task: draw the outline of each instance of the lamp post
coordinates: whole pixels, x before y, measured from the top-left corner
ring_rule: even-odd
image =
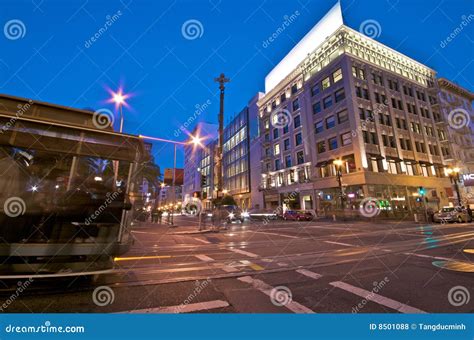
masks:
[[[336,177],[338,182],[340,198],[340,204],[342,210],[344,207],[344,201],[342,185],[342,167],[344,163],[344,161],[340,159],[337,159],[333,161],[336,171]]]
[[[189,136],[191,137],[190,141],[184,142],[165,139],[162,138],[139,135],[139,138],[147,139],[161,142],[170,143],[174,145],[173,171],[172,172],[172,184],[171,188],[172,192],[172,197],[171,212],[174,210],[174,206],[176,198],[175,185],[176,177],[175,179],[176,173],[176,169],[177,147],[179,145],[183,145],[183,146],[191,144],[195,146],[202,146],[201,141],[203,140],[198,136]],[[173,213],[171,213],[170,219],[171,227],[174,223]],[[164,183],[162,183],[162,188],[164,187]]]
[[[447,173],[450,179],[451,183],[455,184],[454,185],[457,196],[458,205],[461,206],[461,196],[460,194],[458,182],[460,169],[459,167],[450,167],[446,169],[446,173]]]
[[[129,96],[123,94],[122,89],[120,89],[116,92],[112,92],[112,97],[110,101],[114,102],[118,108],[120,116],[120,121],[119,132],[122,133],[123,131],[124,120],[123,111],[123,107],[124,103],[126,106],[126,101],[125,101],[128,97]],[[117,186],[118,173],[119,169],[119,161],[114,161],[115,166],[114,173],[114,186]]]

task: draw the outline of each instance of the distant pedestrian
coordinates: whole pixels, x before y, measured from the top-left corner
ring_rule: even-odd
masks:
[[[470,206],[470,204],[468,204],[466,210],[468,217],[468,221],[471,222],[472,222],[473,217],[473,213],[472,210]]]
[[[426,213],[427,211],[428,220],[430,223],[434,223],[434,214],[435,214],[434,210],[430,207],[428,207]]]
[[[157,214],[158,222],[161,226],[162,223],[162,219],[163,211],[160,209],[159,209]]]
[[[158,221],[158,214],[159,210],[158,208],[154,208],[152,211],[151,215],[151,219],[152,223],[157,223]]]

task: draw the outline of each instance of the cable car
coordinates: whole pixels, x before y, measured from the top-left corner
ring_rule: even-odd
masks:
[[[0,94],[0,278],[50,277],[100,274],[112,270],[114,258],[126,252],[132,244],[131,230],[134,207],[138,197],[139,184],[142,180],[138,175],[143,164],[150,159],[142,139],[136,136],[113,132],[112,125],[99,125],[97,112],[81,110]]]

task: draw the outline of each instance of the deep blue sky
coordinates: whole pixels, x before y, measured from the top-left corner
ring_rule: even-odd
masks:
[[[217,122],[218,102],[218,89],[212,79],[224,71],[232,80],[227,89],[226,116],[238,112],[256,92],[264,90],[264,77],[272,68],[313,26],[336,1],[332,0],[295,1],[269,0],[222,1],[218,0],[143,1],[137,0],[108,1],[80,0],[0,0],[0,28],[11,19],[19,19],[25,24],[26,32],[23,38],[9,41],[0,31],[0,92],[80,108],[114,108],[105,102],[108,97],[105,87],[117,88],[121,82],[126,90],[135,93],[129,101],[132,109],[126,109],[125,132],[176,139],[173,132],[192,115],[196,106],[210,100],[211,104],[199,118],[211,122]],[[342,0],[343,15],[347,25],[357,30],[364,20],[373,19],[379,22],[382,30],[377,40],[437,70],[440,74],[474,91],[474,18],[444,49],[439,44],[462,23],[462,16],[474,15],[474,2],[470,0],[379,0]],[[184,39],[181,30],[183,23],[191,18],[200,21],[204,29],[200,38],[193,40]],[[261,45],[284,21],[283,16],[297,12],[301,15],[266,49]],[[172,166],[172,147],[161,144],[154,144],[154,153],[161,168]],[[115,14],[120,10],[122,14],[92,46],[86,48],[84,43],[106,23],[106,16]],[[182,152],[178,163],[182,165]]]

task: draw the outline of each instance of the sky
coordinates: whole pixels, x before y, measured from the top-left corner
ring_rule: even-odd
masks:
[[[264,91],[264,79],[269,72],[337,1],[333,0],[194,0],[125,0],[109,1],[87,0],[0,0],[0,56],[0,93],[79,108],[106,109],[115,110],[113,104],[107,102],[110,96],[108,91],[123,88],[128,95],[123,132],[179,140],[187,139],[180,127],[190,120],[216,123],[219,106],[219,91],[214,79],[222,72],[232,80],[227,84],[225,108],[226,122],[243,108],[258,91]],[[374,35],[376,40],[436,70],[439,76],[445,77],[474,92],[474,0],[340,0],[346,25],[361,31],[371,22],[376,29],[365,33]],[[172,167],[173,148],[170,144],[154,143],[152,152],[161,168]],[[267,41],[288,18],[292,17],[291,23],[272,43]],[[178,150],[178,167],[183,165],[183,151]]]

